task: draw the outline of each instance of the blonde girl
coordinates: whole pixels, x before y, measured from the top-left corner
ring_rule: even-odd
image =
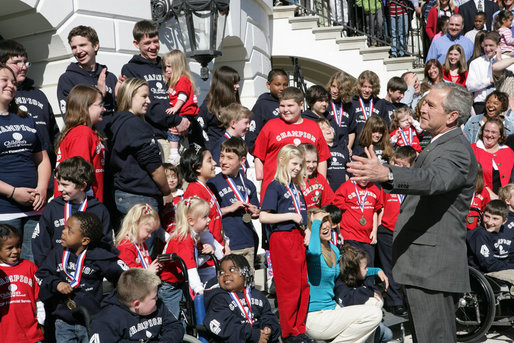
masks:
[[[192,291],[196,294],[202,294],[204,290],[203,284],[200,277],[199,268],[202,262],[198,257],[199,253],[209,254],[214,252],[214,247],[209,244],[199,244],[200,233],[208,231],[209,221],[209,206],[208,202],[196,196],[182,199],[178,204],[176,212],[176,228],[171,234],[164,250],[165,254],[176,253],[185,263],[187,271],[182,270],[179,264],[173,261],[163,262],[163,269],[161,274],[161,278],[163,282],[159,290],[159,297],[173,314],[178,318],[179,310],[179,302],[183,295],[179,283],[184,282],[184,272],[188,274],[189,285]]]
[[[309,286],[307,280],[307,273],[304,240],[307,215],[305,203],[301,189],[304,185],[305,164],[303,151],[294,145],[288,144],[280,150],[277,159],[277,168],[274,180],[267,187],[263,199],[260,216],[261,223],[267,225],[267,236],[265,240],[269,240],[269,249],[274,276],[277,298],[281,300],[278,304],[283,337],[295,340],[306,339],[305,322],[309,299]]]
[[[168,94],[170,102],[170,108],[166,110],[167,114],[177,114],[187,117],[192,121],[198,113],[199,109],[197,103],[197,99],[194,93],[195,86],[194,79],[191,74],[185,56],[181,50],[174,50],[167,53],[162,60],[162,67],[166,83],[168,87]],[[168,159],[169,162],[176,165],[180,162],[180,156],[178,150],[180,136],[173,134],[168,130],[168,140],[170,144],[170,153]]]
[[[387,124],[383,118],[378,116],[373,116],[368,119],[363,128],[359,137],[359,145],[363,147],[368,147],[372,144],[376,154],[383,163],[389,159],[393,154],[393,149],[389,137],[389,133],[388,129]]]
[[[150,204],[135,204],[128,212],[125,216],[122,222],[121,228],[115,239],[115,245],[120,252],[119,258],[123,260],[130,268],[144,268],[156,273],[161,269],[160,263],[156,260],[152,262],[145,241],[151,237],[152,233],[158,229],[160,225],[160,220],[157,212]]]
[[[104,139],[94,128],[95,125],[102,121],[102,116],[105,111],[102,94],[96,87],[85,85],[77,85],[69,92],[66,103],[65,125],[55,144],[57,157],[57,165],[64,160],[76,156],[82,157],[93,165],[95,172],[95,179],[92,186],[93,196],[103,202],[103,191],[105,160],[105,148],[103,144]],[[58,190],[57,180],[54,180],[54,197],[58,197],[61,193]]]
[[[419,138],[423,136],[424,130],[420,127],[420,123],[413,117],[413,111],[409,108],[399,108],[393,112],[393,115],[391,125],[391,141],[394,146],[412,146],[418,153],[422,151],[419,141]]]

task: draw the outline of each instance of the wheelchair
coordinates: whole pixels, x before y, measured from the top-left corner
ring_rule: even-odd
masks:
[[[186,325],[186,332],[183,338],[183,342],[196,343],[207,343],[206,339],[202,337],[206,335],[207,330],[203,325],[203,319],[205,316],[205,311],[203,299],[203,295],[198,295],[193,298],[190,290],[186,264],[182,258],[175,253],[160,255],[159,259],[162,261],[172,261],[178,263],[182,271],[183,271],[184,281],[181,285],[181,287],[184,297],[180,302],[180,316]],[[213,255],[208,255],[214,262],[217,271],[220,269],[219,260]],[[208,287],[210,282],[209,280]]]
[[[488,276],[469,266],[471,291],[464,293],[458,301],[456,312],[457,340],[460,342],[471,342],[481,337],[486,334],[492,325],[499,326],[512,326],[514,323],[514,297],[510,292],[512,285],[505,281]]]

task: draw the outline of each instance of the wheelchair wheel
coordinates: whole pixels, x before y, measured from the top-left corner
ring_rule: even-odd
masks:
[[[467,292],[462,295],[457,306],[456,314],[457,340],[460,342],[469,342],[482,336],[487,333],[495,317],[495,298],[494,293],[487,279],[478,271],[473,268],[469,268],[470,278],[471,292]]]

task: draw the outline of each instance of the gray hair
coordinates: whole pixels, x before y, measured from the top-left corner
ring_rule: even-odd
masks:
[[[471,109],[473,102],[473,97],[470,92],[466,90],[463,86],[453,83],[440,82],[432,87],[432,89],[442,89],[448,91],[448,95],[443,100],[442,105],[445,112],[449,113],[453,111],[458,111],[458,118],[456,122],[456,126],[459,126],[465,124],[469,117],[471,113]]]

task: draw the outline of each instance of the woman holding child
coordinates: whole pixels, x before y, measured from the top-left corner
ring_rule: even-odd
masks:
[[[310,286],[310,295],[306,326],[306,331],[309,336],[316,339],[329,340],[336,342],[365,342],[378,326],[382,318],[381,308],[375,306],[367,305],[357,305],[345,307],[338,305],[334,299],[334,290],[335,282],[340,273],[339,259],[340,255],[339,250],[330,241],[331,237],[332,225],[329,213],[316,209],[310,213],[308,227],[310,231],[310,237],[307,252],[307,259],[308,279]]]
[[[154,136],[152,127],[144,120],[144,116],[150,103],[148,84],[143,80],[135,78],[129,78],[122,83],[117,94],[118,113],[114,115],[110,131],[109,144],[111,148],[110,166],[113,179],[114,196],[118,211],[125,215],[136,203],[146,203],[157,209],[162,200],[162,196],[170,193],[157,142]]]
[[[23,246],[21,257],[32,261],[31,237],[47,198],[47,187],[50,176],[50,163],[47,153],[43,148],[42,140],[36,129],[36,125],[32,117],[18,108],[14,99],[16,94],[16,76],[12,69],[5,65],[0,64],[0,162],[1,166],[0,171],[0,223],[10,224],[23,233]]]

